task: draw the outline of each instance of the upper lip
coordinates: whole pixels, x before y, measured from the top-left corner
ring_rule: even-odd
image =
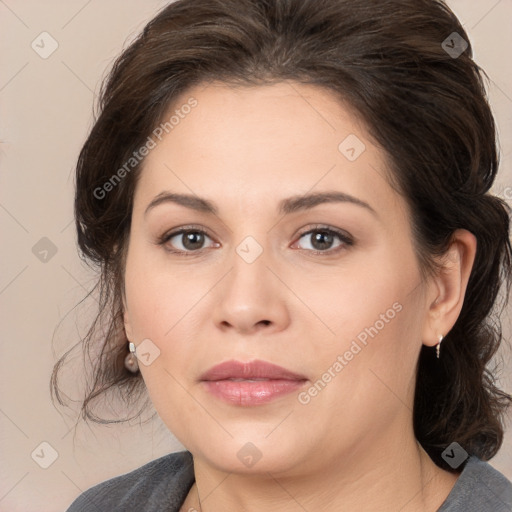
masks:
[[[307,380],[305,376],[298,374],[272,363],[260,360],[256,360],[248,362],[242,362],[234,360],[230,360],[214,366],[201,375],[200,380],[207,381],[214,381],[232,379],[256,379]]]

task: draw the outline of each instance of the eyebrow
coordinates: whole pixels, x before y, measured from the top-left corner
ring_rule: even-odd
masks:
[[[300,211],[311,209],[321,204],[328,203],[350,203],[365,208],[373,214],[378,217],[376,211],[367,203],[351,195],[341,192],[333,191],[331,192],[320,192],[303,195],[294,196],[281,200],[278,205],[278,212],[283,215],[286,215]],[[144,215],[159,205],[166,203],[173,203],[200,212],[208,214],[218,215],[218,209],[215,204],[208,200],[194,195],[173,193],[165,191],[157,195],[146,208]]]

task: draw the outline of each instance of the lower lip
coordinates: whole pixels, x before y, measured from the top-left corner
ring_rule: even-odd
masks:
[[[241,381],[224,380],[212,381],[202,381],[208,392],[224,401],[233,405],[244,406],[251,406],[268,403],[279,397],[296,391],[303,387],[306,381],[277,379],[275,380],[269,380],[251,381],[247,380]]]

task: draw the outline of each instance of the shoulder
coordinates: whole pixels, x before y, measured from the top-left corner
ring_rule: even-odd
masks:
[[[111,512],[133,510],[148,512],[161,511],[165,505],[165,510],[179,510],[181,505],[194,481],[193,460],[192,455],[187,451],[169,454],[148,463],[128,473],[113,478],[98,484],[85,491],[72,503],[67,512],[101,512],[107,510]]]
[[[512,512],[512,483],[500,472],[494,468],[487,462],[481,460],[475,456],[470,456],[463,470],[450,493],[437,512],[479,512],[483,511],[504,512]]]

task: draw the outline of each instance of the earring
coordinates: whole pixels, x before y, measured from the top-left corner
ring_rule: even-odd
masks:
[[[128,344],[129,351],[130,353],[126,356],[124,364],[125,364],[126,369],[133,373],[138,373],[139,369],[137,358],[135,354],[135,347],[134,343],[130,342]]]
[[[440,349],[440,345],[443,339],[443,335],[439,335],[438,342],[438,344],[436,346],[436,354],[438,359],[439,359]]]

